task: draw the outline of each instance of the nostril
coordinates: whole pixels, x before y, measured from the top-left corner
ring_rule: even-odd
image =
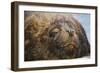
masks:
[[[50,32],[49,37],[54,37],[54,35],[55,34],[51,33]]]
[[[57,32],[53,32],[49,34],[49,38],[50,37],[54,38],[56,36]]]

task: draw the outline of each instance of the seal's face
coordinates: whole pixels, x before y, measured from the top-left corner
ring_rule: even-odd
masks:
[[[76,32],[75,30],[74,32],[75,28],[74,30],[72,26],[71,28],[71,25],[65,21],[60,21],[61,19],[60,20],[56,20],[57,23],[56,23],[51,26],[51,30],[49,32],[49,37],[51,41],[52,43],[53,41],[53,44],[57,45],[54,47],[60,48],[57,50],[61,49],[67,52],[64,53],[68,56],[72,57],[76,57],[77,56],[77,52],[79,55],[78,51],[79,53],[79,47],[80,49],[79,45],[80,45],[79,41],[79,37]]]

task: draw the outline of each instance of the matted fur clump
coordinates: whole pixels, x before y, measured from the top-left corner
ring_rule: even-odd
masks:
[[[48,60],[65,59],[69,59],[78,58],[91,55],[90,54],[90,45],[87,39],[86,34],[82,26],[71,14],[57,13],[53,13],[37,12],[30,12],[26,11],[25,14],[25,24],[24,28],[25,39],[24,43],[25,51],[25,61],[42,60]]]

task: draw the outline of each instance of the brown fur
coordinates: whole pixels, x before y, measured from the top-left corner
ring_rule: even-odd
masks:
[[[55,13],[46,13],[32,12],[34,13],[26,17],[25,18],[25,61],[39,60],[43,60],[58,59],[65,59],[76,58],[89,55],[90,51],[90,47],[84,30],[80,23],[74,18],[73,17],[72,15]]]

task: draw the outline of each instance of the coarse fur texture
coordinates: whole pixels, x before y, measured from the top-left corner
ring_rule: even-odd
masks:
[[[43,60],[49,60],[66,59],[71,59],[78,58],[91,55],[90,54],[90,45],[87,39],[87,37],[84,29],[80,23],[74,18],[72,14],[62,13],[55,13],[39,12],[33,12],[25,11],[25,15],[24,13],[25,18],[25,22],[24,31],[25,37],[24,42],[25,52],[24,56],[25,56],[24,60],[26,61]]]

